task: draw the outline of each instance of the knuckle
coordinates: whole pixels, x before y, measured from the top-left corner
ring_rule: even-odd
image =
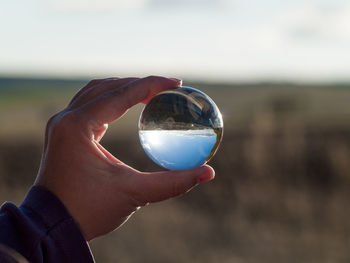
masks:
[[[100,81],[102,80],[100,79],[93,79],[89,81],[87,85],[88,86],[92,86],[96,84]]]
[[[119,80],[121,78],[117,77],[109,77],[111,78],[97,79],[93,79],[90,81],[89,82],[87,85],[88,87],[95,86],[95,85],[111,81]]]
[[[148,205],[149,203],[149,197],[143,193],[136,192],[132,191],[126,191],[125,190],[124,195],[128,197],[128,200],[130,204],[134,207],[143,207]]]
[[[68,112],[62,111],[50,118],[47,124],[47,128],[50,133],[55,134],[66,134],[70,131],[72,126],[76,123],[76,119],[74,115],[70,112]]]
[[[156,82],[164,78],[162,78],[162,77],[154,75],[149,75],[151,76],[147,76],[145,79],[151,82]]]
[[[51,117],[50,118],[47,122],[46,127],[48,129],[49,129],[54,126],[54,124],[57,120],[58,117],[60,113],[57,113]]]
[[[178,181],[173,183],[173,185],[172,192],[174,197],[182,195],[188,192],[197,184],[197,180],[195,179],[189,179],[191,180],[182,181]]]
[[[135,192],[134,192],[129,196],[132,196],[134,202],[136,206],[142,207],[147,206],[152,199],[150,197],[147,193]]]
[[[106,98],[112,95],[114,98],[123,97],[123,104],[122,108],[126,110],[132,106],[133,106],[133,103],[135,94],[133,94],[132,89],[128,86],[124,86],[120,88],[115,90],[110,93],[105,94],[105,96]],[[116,105],[116,107],[121,107],[121,105]]]

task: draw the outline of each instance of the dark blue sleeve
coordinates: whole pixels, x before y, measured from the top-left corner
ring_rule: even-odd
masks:
[[[7,202],[3,204],[0,210],[0,243],[15,250],[23,256],[30,262],[61,262],[83,262],[85,263],[94,262],[90,249],[79,228],[64,206],[56,196],[44,188],[37,186],[33,186],[30,190],[25,199],[19,207],[15,206],[13,203]]]

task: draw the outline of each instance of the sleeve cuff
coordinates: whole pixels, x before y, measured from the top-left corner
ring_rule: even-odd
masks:
[[[46,233],[45,239],[53,240],[58,249],[61,250],[68,262],[94,262],[94,260],[87,242],[83,236],[78,226],[63,204],[55,195],[45,188],[40,186],[33,186],[19,208],[33,219],[32,220]]]

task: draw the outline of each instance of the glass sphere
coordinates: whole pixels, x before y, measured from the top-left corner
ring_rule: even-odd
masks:
[[[210,160],[217,150],[222,138],[223,130],[223,123],[222,116],[218,108],[212,99],[204,93],[191,87],[184,86],[179,88],[162,92],[152,98],[142,111],[139,121],[139,133],[140,141],[146,153],[154,162],[163,167],[170,170],[182,170],[195,168],[204,164]]]

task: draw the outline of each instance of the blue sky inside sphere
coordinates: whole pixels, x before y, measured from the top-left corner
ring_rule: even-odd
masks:
[[[154,162],[163,167],[170,170],[183,170],[196,168],[205,163],[217,141],[217,135],[212,129],[203,129],[201,130],[147,130],[139,131],[140,139],[142,145],[147,154]]]

